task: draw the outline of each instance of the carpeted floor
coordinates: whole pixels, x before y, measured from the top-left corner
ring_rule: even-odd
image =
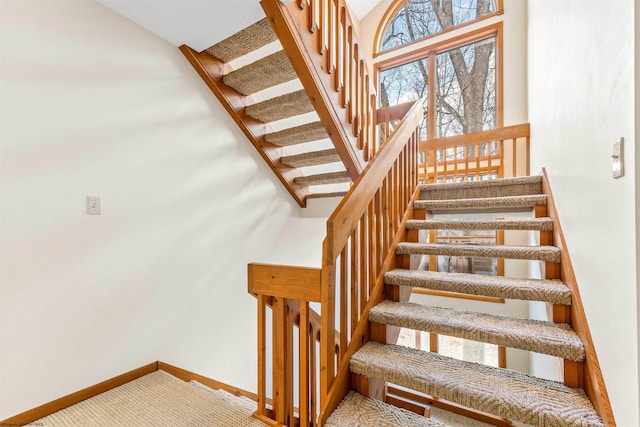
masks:
[[[266,425],[253,418],[252,414],[255,410],[255,404],[245,399],[238,398],[222,391],[209,389],[196,383],[187,383],[163,371],[157,371],[34,422],[34,425],[46,427],[117,427],[121,426],[150,427],[200,426],[215,427],[261,427]]]

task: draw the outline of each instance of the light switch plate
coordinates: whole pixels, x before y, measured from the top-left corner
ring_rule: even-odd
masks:
[[[90,215],[101,215],[101,201],[100,197],[96,196],[87,196],[87,214]]]
[[[624,138],[620,138],[618,141],[614,142],[613,147],[612,162],[613,174],[613,178],[616,179],[624,176]]]

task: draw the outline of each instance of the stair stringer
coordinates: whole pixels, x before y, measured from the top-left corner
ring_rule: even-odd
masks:
[[[225,63],[205,52],[199,53],[185,45],[181,45],[180,50],[191,64],[227,111],[294,199],[302,207],[306,207],[306,197],[308,193],[308,187],[296,183],[295,179],[301,175],[298,169],[283,164],[280,160],[282,156],[282,148],[266,141],[267,125],[245,114],[248,96],[243,96],[223,83]]]
[[[560,278],[570,289],[572,294],[572,299],[570,321],[572,327],[583,342],[586,356],[582,373],[584,377],[584,389],[605,425],[610,426],[616,425],[610,402],[594,344],[591,335],[575,275],[567,248],[546,170],[543,167],[542,191],[547,197],[547,215],[554,220],[553,237],[553,245],[561,249]]]

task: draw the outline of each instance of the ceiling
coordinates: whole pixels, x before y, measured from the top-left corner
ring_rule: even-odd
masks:
[[[258,0],[97,0],[98,2],[124,16],[142,27],[177,46],[185,44],[197,51],[201,51],[259,20],[265,16]],[[345,0],[355,15],[361,19],[382,0]]]

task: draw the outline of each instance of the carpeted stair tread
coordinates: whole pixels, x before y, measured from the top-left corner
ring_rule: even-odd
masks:
[[[550,218],[522,218],[520,219],[488,220],[437,220],[433,219],[427,220],[408,220],[406,226],[407,229],[428,230],[522,230],[553,231],[553,220]]]
[[[296,184],[308,186],[315,185],[333,184],[351,182],[351,179],[347,170],[342,172],[335,172],[319,174],[297,177],[293,180]]]
[[[351,357],[350,371],[371,378],[377,378],[466,406],[519,422],[536,426],[573,427],[604,426],[588,398],[581,389],[573,389],[558,382],[537,378],[515,371],[491,367],[485,365],[461,361],[436,354],[394,345],[386,345],[376,342],[369,342]]]
[[[206,52],[226,63],[243,56],[264,46],[277,40],[277,36],[271,27],[267,19],[265,18],[236,33],[230,37],[206,49]]]
[[[462,256],[473,257],[496,258],[534,260],[549,262],[559,263],[561,256],[561,250],[553,246],[524,246],[484,245],[440,244],[401,242],[396,246],[396,254],[401,255],[417,254],[423,255]]]
[[[424,305],[408,302],[396,302],[386,300],[372,308],[368,318],[372,322],[461,338],[549,355],[580,362],[585,358],[584,344],[568,324],[503,316]]]
[[[463,198],[479,198],[510,196],[516,196],[538,194],[542,192],[542,176],[526,176],[528,177],[507,178],[476,181],[468,181],[452,183],[428,184],[424,184],[420,186],[421,198],[427,200]]]
[[[223,82],[234,89],[242,95],[250,95],[265,89],[271,87],[296,79],[297,75],[291,63],[284,50],[281,50],[241,68],[231,72],[223,77]]]
[[[531,208],[538,206],[546,205],[547,199],[546,195],[523,195],[519,196],[474,198],[446,199],[436,200],[416,200],[414,203],[414,209],[439,210],[472,209],[501,210],[512,208]]]
[[[335,149],[329,149],[325,150],[310,152],[289,156],[284,156],[280,158],[281,163],[294,168],[319,165],[331,163],[340,162],[340,158]]]
[[[437,421],[426,418],[404,409],[373,399],[363,396],[351,390],[345,397],[324,425],[327,427],[366,427],[370,426],[399,427],[446,427],[445,425]]]
[[[287,118],[314,111],[313,106],[304,90],[299,90],[274,98],[263,101],[246,107],[245,112],[247,115],[265,123],[276,121],[282,119]]]
[[[474,274],[437,272],[399,269],[395,269],[385,274],[385,283],[391,285],[416,287],[440,291],[453,292],[483,296],[532,301],[540,301],[563,305],[571,305],[571,291],[565,284],[558,280],[517,279],[498,276],[486,276]]]
[[[316,193],[312,193],[307,195],[306,198],[309,199],[327,198],[338,197],[344,197],[347,193],[346,191],[342,191],[340,192]]]
[[[288,146],[307,142],[316,141],[328,138],[328,135],[322,123],[318,121],[286,129],[276,132],[266,134],[265,139],[269,143],[280,146]]]

